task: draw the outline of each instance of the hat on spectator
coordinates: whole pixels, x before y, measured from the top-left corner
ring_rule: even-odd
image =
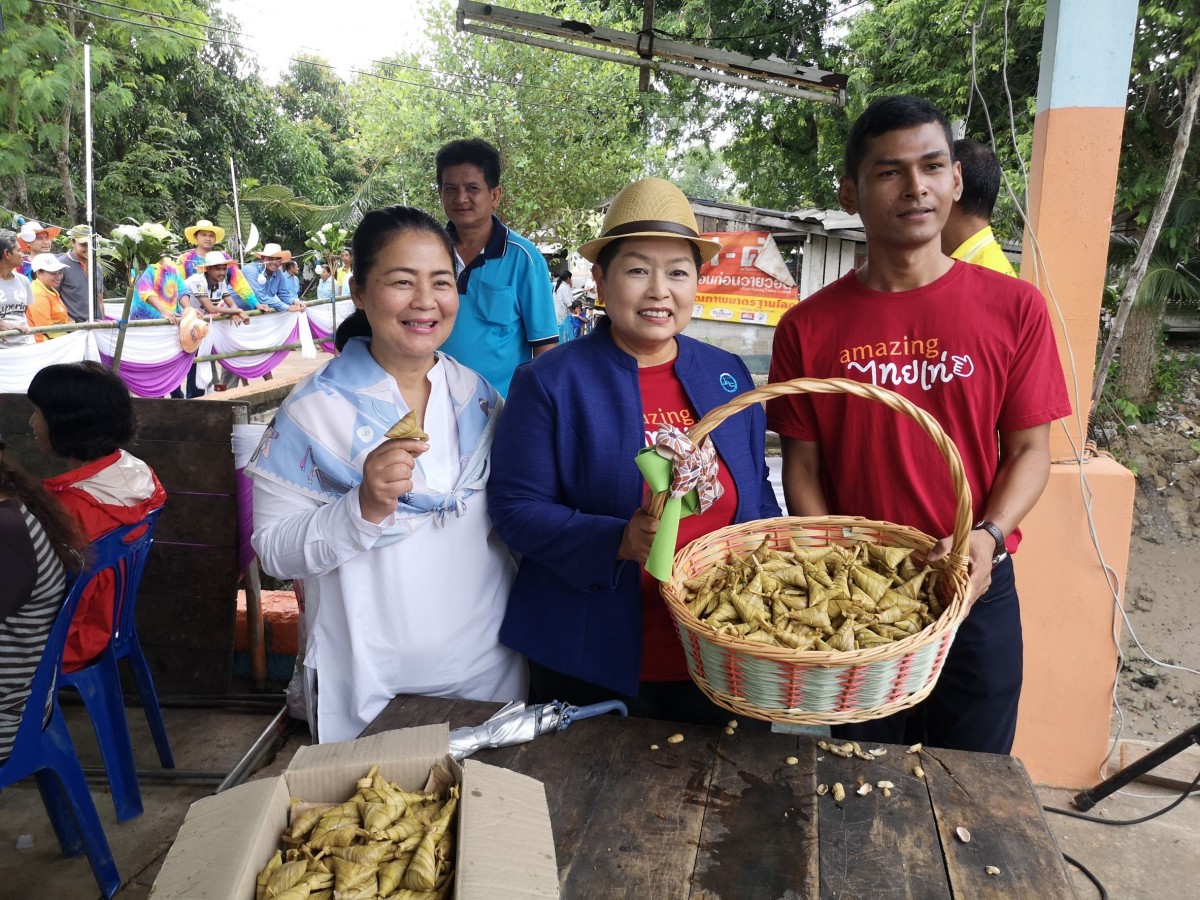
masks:
[[[263,248],[262,252],[256,252],[254,255],[260,259],[264,259],[270,257],[276,257],[281,258],[284,263],[290,262],[292,255],[290,251],[282,249],[278,243],[268,243]]]
[[[73,243],[89,243],[93,235],[91,227],[85,224],[80,224],[71,228],[68,233]]]
[[[31,261],[31,268],[33,272],[45,271],[50,272],[60,272],[68,267],[53,254],[49,253],[42,253],[33,257]]]
[[[659,178],[646,178],[628,185],[613,199],[603,223],[600,237],[582,244],[578,253],[593,263],[603,248],[613,241],[628,237],[656,237],[679,238],[686,240],[698,248],[702,262],[709,262],[719,253],[721,246],[719,242],[699,237],[697,221],[688,199],[679,188],[670,182]]]
[[[205,269],[210,266],[219,265],[227,265],[233,261],[231,257],[223,251],[215,250],[208,252],[203,259],[195,261],[194,268],[199,269]]]
[[[226,233],[224,229],[207,219],[200,219],[193,225],[189,226],[184,229],[184,235],[188,242],[194,245],[198,243],[196,237],[196,233],[200,231],[208,231],[214,233],[216,242],[223,242]]]
[[[36,221],[29,220],[23,224],[18,235],[18,243],[23,252],[29,252],[30,248],[29,244],[36,238],[37,234],[44,232],[48,234],[50,240],[56,238],[62,231],[61,227],[44,225]]]

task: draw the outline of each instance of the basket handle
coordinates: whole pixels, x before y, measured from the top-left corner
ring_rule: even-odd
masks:
[[[770,384],[744,393],[711,410],[689,429],[689,437],[697,446],[713,430],[728,418],[756,403],[792,394],[849,394],[878,402],[916,422],[933,440],[949,469],[956,497],[956,508],[951,552],[959,557],[962,565],[968,560],[967,547],[971,525],[972,501],[961,459],[956,447],[933,416],[899,394],[887,389],[845,378],[798,378],[789,381]],[[662,491],[653,497],[648,513],[660,518],[667,493]]]

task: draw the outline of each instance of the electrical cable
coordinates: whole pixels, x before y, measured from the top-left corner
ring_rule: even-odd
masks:
[[[1076,868],[1098,889],[1100,900],[1108,900],[1109,895],[1100,880],[1088,869],[1081,863],[1065,853],[1061,853],[1063,859]]]
[[[190,25],[242,36],[249,36],[244,32],[207,23],[199,23],[186,19],[150,10],[143,10],[114,3],[103,0],[78,0],[78,2],[88,3],[117,9],[128,12],[136,13],[158,19]]]
[[[517,88],[527,88],[544,92],[563,93],[612,101],[613,95],[564,88],[544,87],[518,82],[492,78],[480,77],[463,73],[445,72],[428,67],[394,61],[374,59],[368,59],[367,62],[377,65],[407,69],[448,78],[465,78]],[[668,100],[668,98],[653,94],[648,95],[645,99]],[[629,99],[643,99],[640,95]]]
[[[1159,817],[1181,805],[1191,795],[1197,792],[1200,781],[1200,771],[1187,788],[1181,792],[1179,796],[1166,806],[1154,812],[1134,819],[1122,820],[1097,817],[1074,811],[1054,807],[1042,806],[1044,811],[1099,824],[1119,826],[1127,826],[1141,824]]]

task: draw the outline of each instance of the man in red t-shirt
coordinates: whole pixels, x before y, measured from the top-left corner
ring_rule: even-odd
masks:
[[[1049,425],[1071,411],[1043,296],[1032,285],[945,257],[940,246],[941,229],[962,186],[947,119],[930,102],[904,95],[875,100],[851,128],[838,195],[844,209],[860,215],[867,237],[867,263],[788,311],[776,329],[770,379],[847,377],[893,390],[932,414],[960,450],[971,491],[975,526],[969,536],[971,612],[961,626],[932,695],[912,711],[836,731],[852,739],[898,742],[924,740],[935,746],[1003,753],[1011,750],[1022,677],[1022,650],[1019,611],[1010,558],[1020,540],[1018,525],[1040,497],[1049,476]],[[768,426],[782,436],[784,491],[790,515],[845,514],[906,524],[942,539],[930,559],[948,553],[955,498],[944,460],[919,426],[878,403],[841,395],[778,398],[768,404]]]

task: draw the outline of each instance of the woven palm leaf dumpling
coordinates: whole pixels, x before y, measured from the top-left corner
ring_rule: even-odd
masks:
[[[937,591],[938,571],[913,559],[914,548],[866,544],[800,547],[791,539],[788,550],[773,549],[766,537],[745,557],[731,551],[726,560],[683,582],[684,599],[691,614],[720,634],[796,650],[845,651],[869,649],[914,635],[937,620],[944,610]]]

